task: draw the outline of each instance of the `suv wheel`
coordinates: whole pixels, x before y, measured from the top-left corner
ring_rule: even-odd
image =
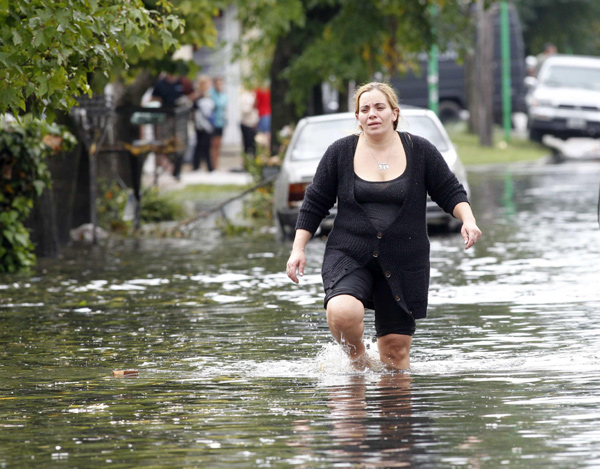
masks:
[[[439,108],[438,112],[440,120],[445,124],[447,123],[460,121],[460,114],[462,109],[456,102],[452,101],[443,101],[439,103]]]
[[[544,134],[539,130],[535,129],[530,129],[529,132],[529,138],[530,140],[538,143],[542,143],[542,138]]]
[[[276,236],[279,241],[286,241],[294,238],[290,233],[290,232],[284,224],[279,213],[276,213],[274,218],[276,227]]]

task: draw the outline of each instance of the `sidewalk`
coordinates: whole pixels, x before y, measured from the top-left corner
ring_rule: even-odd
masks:
[[[171,174],[164,172],[158,176],[158,187],[162,189],[180,189],[189,185],[235,185],[244,186],[253,183],[251,175],[244,171],[243,159],[240,148],[236,146],[222,148],[218,169],[209,173],[204,167],[197,171],[192,171],[190,163],[185,163],[182,168],[181,177],[179,181],[174,178]],[[153,183],[154,174],[144,173],[144,185]]]

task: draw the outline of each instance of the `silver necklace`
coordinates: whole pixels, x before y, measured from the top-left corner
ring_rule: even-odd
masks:
[[[391,155],[391,150],[393,145],[393,141],[391,145],[390,143],[387,160],[384,162],[379,161],[375,156],[371,147],[368,143],[368,140],[365,136],[365,142],[367,146],[368,147],[372,157],[377,163],[379,168],[379,170],[384,171],[390,169],[389,164],[388,165]]]

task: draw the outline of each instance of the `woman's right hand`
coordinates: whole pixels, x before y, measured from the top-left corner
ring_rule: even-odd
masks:
[[[299,284],[298,274],[301,278],[304,274],[304,270],[306,263],[306,258],[305,253],[303,249],[293,249],[287,263],[286,272],[288,276],[294,283]]]

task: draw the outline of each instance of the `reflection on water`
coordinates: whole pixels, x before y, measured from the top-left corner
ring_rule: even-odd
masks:
[[[600,168],[590,163],[547,167],[528,166],[472,172],[473,206],[485,235],[475,249],[463,252],[458,234],[432,236],[432,281],[429,318],[420,322],[414,341],[411,375],[354,371],[330,336],[323,312],[319,266],[325,245],[320,239],[309,243],[309,263],[301,286],[292,285],[282,271],[290,246],[278,244],[267,234],[225,240],[209,229],[190,240],[124,240],[93,249],[74,247],[66,250],[62,260],[43,260],[33,276],[0,277],[0,467],[56,465],[87,467],[110,463],[114,466],[269,467],[580,467],[600,467],[600,398],[596,397],[600,373],[600,237],[595,214]],[[377,357],[373,317],[366,317],[367,352]],[[112,379],[112,369],[139,369],[139,379]]]
[[[400,374],[382,375],[372,389],[367,390],[367,384],[363,376],[352,376],[347,385],[334,386],[330,390],[330,403],[332,426],[331,435],[336,447],[331,451],[338,457],[352,464],[367,465],[371,467],[410,467],[415,439],[424,432],[423,423],[417,424],[413,419],[410,389],[410,377]]]

